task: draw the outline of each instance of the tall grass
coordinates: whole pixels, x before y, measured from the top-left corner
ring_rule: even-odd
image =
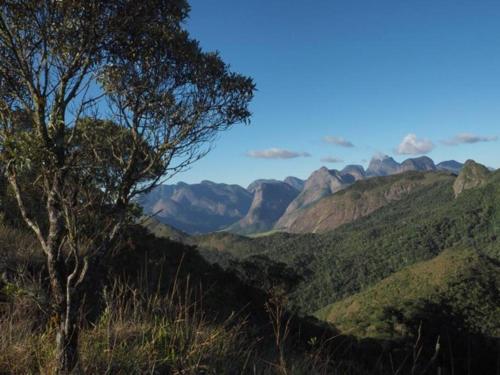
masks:
[[[280,300],[273,296],[268,302],[269,324],[261,329],[247,322],[244,315],[232,315],[221,321],[215,317],[208,316],[203,306],[203,293],[189,285],[189,279],[182,281],[176,279],[168,293],[145,293],[142,287],[122,281],[116,281],[104,290],[101,314],[95,321],[82,321],[82,329],[80,337],[80,371],[86,374],[323,374],[337,374],[335,363],[323,355],[319,343],[311,343],[310,350],[295,348],[290,336],[290,321]],[[24,374],[29,373],[52,374],[55,368],[55,328],[52,324],[48,307],[40,305],[36,293],[26,293],[29,288],[42,293],[43,289],[40,279],[18,279],[3,290],[10,293],[2,304],[0,320],[0,374]],[[356,375],[360,372],[348,372]]]
[[[192,294],[192,289],[178,286],[165,296],[156,294],[148,296],[124,283],[117,282],[104,292],[104,309],[95,323],[82,322],[84,327],[81,333],[80,341],[81,371],[90,374],[106,374],[161,373],[184,374],[212,373],[216,374],[245,372],[254,352],[252,345],[248,345],[244,320],[235,316],[230,317],[221,323],[215,323],[205,315],[200,303]],[[20,313],[26,306],[18,296],[13,295],[8,307],[4,307],[0,320],[0,373],[22,374],[27,373],[51,373],[54,368],[54,343],[55,331],[49,320],[44,329],[34,329],[33,324],[35,317]]]

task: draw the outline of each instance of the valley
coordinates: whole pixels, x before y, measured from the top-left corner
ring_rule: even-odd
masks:
[[[250,238],[226,231],[189,237],[190,243],[197,245],[205,258],[230,270],[242,263],[260,262],[264,259],[285,264],[292,270],[299,281],[288,295],[290,308],[301,315],[314,315],[331,323],[344,334],[354,334],[360,337],[393,338],[415,334],[415,324],[427,313],[426,324],[430,330],[436,329],[429,318],[445,312],[462,319],[461,327],[473,333],[497,337],[500,333],[499,275],[500,247],[497,239],[500,234],[500,175],[472,161],[467,161],[458,176],[450,170],[412,171],[360,180],[341,190],[327,195],[302,210],[290,227],[291,231],[280,231]],[[436,311],[422,311],[423,306],[434,306]],[[447,306],[441,310],[435,306]]]

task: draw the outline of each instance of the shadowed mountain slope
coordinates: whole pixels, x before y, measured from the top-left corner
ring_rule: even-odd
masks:
[[[454,160],[450,160],[448,161],[444,161],[437,164],[436,166],[438,170],[448,171],[454,173],[454,174],[458,174],[461,170],[463,168],[464,164],[456,161]]]

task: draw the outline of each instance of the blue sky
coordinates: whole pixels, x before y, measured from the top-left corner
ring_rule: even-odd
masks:
[[[408,157],[425,154],[437,161],[452,159],[462,161],[471,158],[489,166],[500,167],[500,62],[500,1],[402,0],[343,1],[337,0],[251,0],[191,0],[192,10],[187,28],[206,50],[217,50],[235,71],[254,77],[258,90],[251,107],[253,113],[251,126],[238,125],[220,136],[210,154],[173,180],[194,183],[205,179],[245,185],[257,178],[283,178],[289,175],[305,178],[314,170],[324,165],[331,169],[339,169],[348,164],[366,164],[374,154],[385,153],[401,161]]]

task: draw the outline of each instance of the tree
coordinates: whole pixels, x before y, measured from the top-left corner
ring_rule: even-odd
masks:
[[[78,363],[79,310],[89,276],[115,244],[123,230],[133,219],[131,208],[134,197],[150,190],[163,180],[186,168],[207,153],[216,135],[237,123],[248,122],[250,115],[248,105],[253,96],[254,84],[250,78],[232,72],[217,53],[204,53],[196,40],[192,40],[183,26],[190,8],[185,0],[0,0],[0,150],[4,171],[24,221],[36,236],[46,257],[57,329],[57,357],[60,374],[76,370]],[[32,213],[26,201],[26,191],[40,191],[41,212]]]

